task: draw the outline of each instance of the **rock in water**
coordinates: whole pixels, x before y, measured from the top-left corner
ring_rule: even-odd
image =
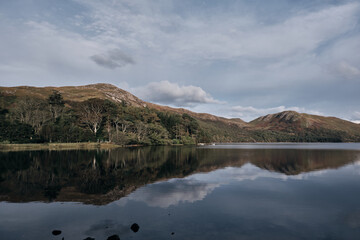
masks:
[[[83,240],[95,240],[95,238],[89,237],[88,237]]]
[[[56,236],[61,234],[61,230],[54,230],[53,229],[52,234]]]
[[[135,223],[131,225],[131,230],[136,233],[137,232],[138,232],[140,227],[139,226],[137,223]]]
[[[108,236],[107,240],[120,240],[119,236],[117,235],[113,235],[109,237]]]

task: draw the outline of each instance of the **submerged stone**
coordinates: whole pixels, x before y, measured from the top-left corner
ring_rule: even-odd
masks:
[[[108,236],[107,240],[120,240],[120,237],[117,235],[113,235],[109,237]]]
[[[89,237],[88,237],[83,240],[95,240],[95,238]]]
[[[137,223],[135,223],[131,225],[131,230],[136,233],[137,232],[138,232],[140,227],[139,226]]]
[[[56,236],[61,234],[62,231],[60,230],[54,230],[53,229],[52,234]]]

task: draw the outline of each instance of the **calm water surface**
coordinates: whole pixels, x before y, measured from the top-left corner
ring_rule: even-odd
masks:
[[[360,144],[348,144],[248,144],[220,145],[201,147],[151,147],[97,151],[42,151],[0,152],[0,239],[8,240],[29,239],[84,239],[88,237],[105,240],[110,236],[116,234],[122,239],[301,239],[360,239]],[[136,222],[141,228],[135,233],[129,227]],[[61,230],[61,234],[57,236],[52,235],[52,230]]]

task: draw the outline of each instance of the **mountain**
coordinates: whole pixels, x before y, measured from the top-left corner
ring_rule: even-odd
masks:
[[[130,93],[111,84],[97,83],[99,84],[93,84],[82,86],[47,87],[32,87],[28,86],[10,87],[0,87],[0,95],[9,97],[13,96],[20,97],[28,96],[36,98],[47,99],[50,94],[54,91],[57,91],[61,93],[65,101],[73,101],[82,102],[93,98],[106,99],[117,103],[121,103],[123,102],[131,106],[140,107],[149,107],[160,111],[171,112],[181,114],[185,113],[202,120],[218,121],[230,124],[234,124],[240,126],[245,126],[247,123],[240,119],[228,119],[205,113],[197,113],[181,108],[174,108],[166,106],[163,106],[147,102],[142,100]]]
[[[27,131],[27,136],[32,134],[37,136],[38,141],[93,141],[97,139],[110,140],[112,133],[116,129],[117,138],[119,138],[119,124],[123,125],[121,131],[126,135],[126,143],[133,143],[162,144],[171,142],[176,143],[215,142],[277,142],[281,141],[290,142],[349,142],[360,141],[360,125],[333,117],[326,117],[288,111],[260,117],[248,123],[238,118],[229,119],[205,113],[197,113],[181,108],[175,108],[159,105],[141,100],[132,94],[113,85],[100,83],[82,86],[48,87],[31,87],[27,86],[13,87],[0,87],[0,108],[4,110],[2,114],[3,128],[22,128],[8,132],[0,140],[20,142],[25,138],[23,132]],[[94,108],[94,104],[101,104],[99,121],[91,123],[84,118],[85,111],[91,104]],[[66,124],[62,127],[74,127],[66,134],[72,136],[76,133],[78,137],[74,138],[68,136],[52,137],[54,131],[63,131],[59,124]],[[49,99],[51,95],[59,98],[57,103],[51,103]],[[60,112],[63,122],[57,117]],[[151,132],[156,132],[155,136],[150,137]],[[141,134],[143,126],[146,132]],[[110,116],[109,106],[113,111]],[[17,121],[25,125],[20,125],[15,122]],[[53,118],[49,116],[51,111]],[[39,106],[33,107],[40,102]],[[122,119],[116,118],[121,115]],[[92,117],[90,113],[87,118]]]
[[[322,136],[329,138],[333,138],[334,141],[351,141],[354,139],[359,139],[360,133],[360,125],[334,117],[327,117],[296,112],[294,111],[285,111],[280,113],[270,114],[257,118],[249,123],[253,128],[257,129],[280,132],[296,135],[309,136],[313,135]]]
[[[267,129],[284,130],[290,128],[301,131],[307,128],[315,129],[318,128],[324,128],[342,131],[350,132],[359,127],[357,124],[334,117],[327,117],[307,114],[303,113],[299,113],[294,111],[285,111],[280,113],[270,114],[258,118],[250,122],[251,125]]]
[[[82,86],[75,86],[53,87],[32,87],[28,86],[10,87],[0,87],[0,91],[1,95],[9,97],[14,96],[19,97],[23,97],[27,96],[36,98],[47,99],[53,91],[57,91],[62,94],[65,101],[75,101],[80,102],[88,100],[94,98],[103,99],[107,99],[114,102],[119,103],[125,102],[131,106],[142,107],[146,107],[148,104],[130,93],[115,86],[110,84],[98,83],[100,84],[94,84]]]

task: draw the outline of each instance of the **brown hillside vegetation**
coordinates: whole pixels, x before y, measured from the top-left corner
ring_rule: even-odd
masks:
[[[31,87],[27,86],[13,87],[0,87],[0,108],[12,110],[20,99],[29,98],[46,100],[54,91],[58,91],[62,96],[67,107],[72,108],[76,106],[76,102],[80,103],[94,99],[107,100],[117,104],[125,104],[132,107],[143,109],[151,109],[151,111],[183,115],[188,115],[197,120],[203,136],[202,141],[209,142],[213,141],[220,142],[275,142],[284,141],[295,142],[299,141],[314,142],[337,142],[360,141],[360,125],[334,117],[326,117],[301,113],[290,111],[267,115],[256,119],[248,123],[240,119],[229,119],[205,113],[196,113],[183,108],[174,108],[147,102],[140,99],[132,94],[113,85],[100,83],[82,86],[48,87]],[[192,138],[197,137],[194,134]]]
[[[100,83],[98,84],[93,84],[82,86],[47,87],[32,87],[28,86],[10,87],[0,87],[1,95],[21,97],[28,96],[37,98],[46,99],[55,90],[61,93],[65,101],[75,101],[82,102],[93,98],[106,99],[118,103],[124,102],[130,106],[141,107],[147,107],[162,111],[182,114],[186,113],[193,117],[204,120],[213,121],[220,121],[225,123],[237,125],[241,127],[248,124],[240,119],[228,119],[205,113],[197,113],[181,108],[174,108],[155,104],[143,101],[132,94],[113,85],[109,84]]]
[[[300,113],[293,111],[285,111],[279,113],[266,115],[258,118],[250,122],[250,126],[251,125],[257,128],[276,130],[282,131],[290,128],[295,131],[301,131],[307,129],[318,129],[323,128],[332,130],[343,131],[349,133],[356,131],[360,131],[360,125],[344,120],[334,117],[327,117],[302,113]]]

